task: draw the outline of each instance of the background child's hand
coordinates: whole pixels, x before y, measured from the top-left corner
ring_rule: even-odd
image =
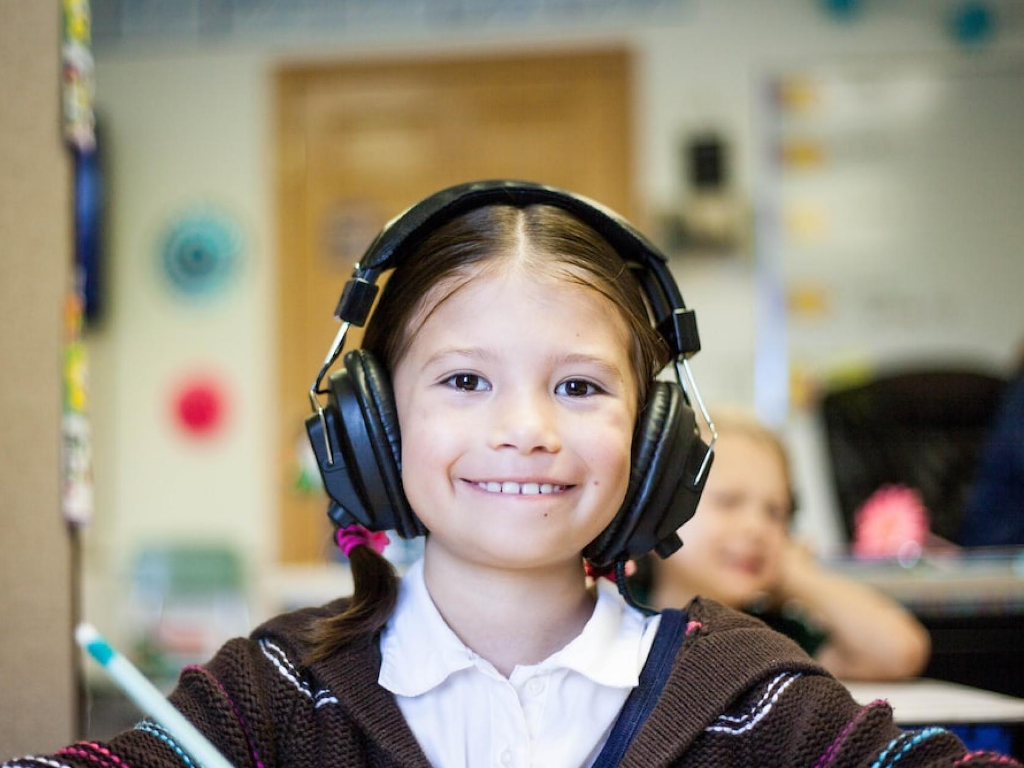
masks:
[[[772,596],[778,604],[794,598],[799,598],[806,590],[807,585],[820,576],[821,570],[816,557],[807,544],[793,540],[788,540],[781,554],[778,578],[772,591]]]
[[[817,660],[836,676],[854,679],[888,679],[908,677],[919,673],[928,660],[930,642],[926,631],[912,616],[894,601],[871,587],[831,572],[821,566],[809,548],[802,543],[789,541],[781,558],[777,588],[773,595],[779,605],[792,601],[799,603],[805,614],[827,633],[828,639],[816,654]]]

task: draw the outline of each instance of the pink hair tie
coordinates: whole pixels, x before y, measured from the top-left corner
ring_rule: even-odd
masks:
[[[595,581],[599,578],[603,577],[617,584],[617,579],[614,564],[603,569],[596,568],[593,564],[586,560],[584,560],[585,575]],[[627,577],[635,575],[637,567],[634,561],[628,560],[625,565],[625,573]]]
[[[360,524],[354,524],[337,530],[335,534],[336,543],[344,555],[348,557],[352,549],[358,546],[368,546],[380,555],[386,546],[390,543],[390,539],[385,532],[372,532]]]

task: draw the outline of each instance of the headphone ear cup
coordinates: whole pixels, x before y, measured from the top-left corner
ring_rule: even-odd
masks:
[[[388,372],[368,350],[358,349],[347,353],[343,361],[350,392],[348,404],[339,401],[339,406],[367,498],[367,504],[373,512],[375,521],[379,522],[378,531],[393,527],[402,538],[410,538],[426,533],[425,529],[410,507],[401,482],[401,443],[396,406]]]
[[[696,476],[706,446],[700,438],[693,412],[687,404],[681,387],[675,382],[654,381],[646,405],[640,416],[633,442],[631,472],[627,492],[622,505],[610,524],[584,551],[584,556],[600,569],[618,560],[640,556],[656,548],[678,546],[678,540],[673,541],[674,532],[694,514],[707,471],[695,487],[688,479]]]
[[[627,526],[627,520],[637,507],[636,500],[650,467],[656,446],[663,431],[665,418],[668,408],[664,382],[654,381],[651,386],[646,404],[640,414],[633,438],[631,453],[631,468],[626,494],[618,512],[611,522],[584,551],[584,556],[596,565],[603,567],[611,564],[614,560],[612,550],[617,548],[612,545],[620,541],[622,529]]]

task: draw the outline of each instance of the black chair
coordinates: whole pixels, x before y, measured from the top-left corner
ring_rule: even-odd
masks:
[[[1004,379],[980,372],[944,370],[924,370],[880,376],[862,385],[826,392],[821,404],[835,488],[847,535],[852,539],[855,512],[872,493],[885,484],[902,484],[918,490],[930,514],[932,533],[956,542],[963,512],[978,461],[1006,385]]]

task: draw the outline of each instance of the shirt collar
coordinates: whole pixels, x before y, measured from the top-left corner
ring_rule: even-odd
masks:
[[[421,558],[409,568],[401,580],[397,603],[380,638],[381,664],[378,683],[396,695],[417,696],[438,686],[453,673],[474,665],[475,654],[462,643],[442,618],[427,590],[423,574],[423,562]]]
[[[427,590],[423,574],[423,562],[419,559],[406,573],[401,582],[397,604],[380,638],[381,662],[378,684],[397,695],[418,696],[440,685],[455,672],[475,666],[493,671],[493,667],[462,643],[440,615]],[[640,612],[626,605],[612,584],[598,579],[596,605],[593,613],[580,634],[560,650],[538,664],[516,667],[511,678],[564,669],[572,670],[601,685],[628,688],[636,687],[650,645],[649,636],[645,637],[646,619]]]
[[[564,647],[531,669],[537,670],[570,669],[601,685],[623,688],[631,688],[636,686],[650,646],[649,637],[644,637],[648,620],[638,611],[626,605],[613,584],[605,579],[597,579],[597,599],[594,611],[580,634]]]

